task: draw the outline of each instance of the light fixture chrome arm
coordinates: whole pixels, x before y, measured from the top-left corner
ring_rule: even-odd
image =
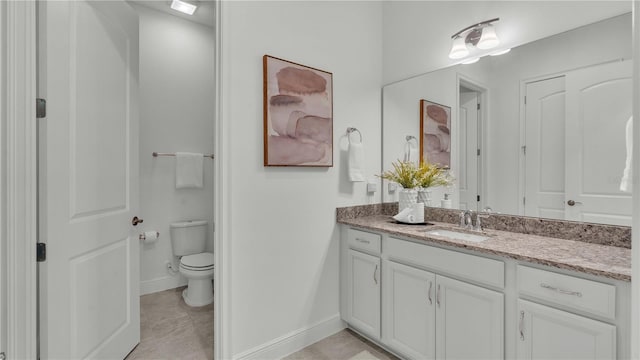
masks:
[[[480,26],[487,25],[493,22],[500,20],[500,18],[496,18],[484,21],[474,24],[463,29],[452,35],[451,38],[454,39],[467,31],[475,28]]]

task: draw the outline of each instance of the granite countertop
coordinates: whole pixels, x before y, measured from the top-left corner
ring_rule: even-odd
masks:
[[[338,219],[339,223],[412,239],[423,241],[428,244],[435,244],[458,248],[462,248],[486,254],[490,254],[533,263],[545,265],[625,281],[631,281],[631,250],[627,248],[589,243],[581,241],[568,240],[542,236],[487,229],[481,233],[491,238],[478,243],[430,235],[426,235],[426,231],[434,229],[448,229],[456,231],[467,232],[452,224],[430,221],[428,225],[410,225],[397,223],[390,215],[373,215],[346,219]]]

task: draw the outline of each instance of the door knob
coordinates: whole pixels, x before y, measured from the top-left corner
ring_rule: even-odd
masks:
[[[573,206],[577,204],[582,204],[582,202],[577,202],[573,200],[568,200],[567,203],[569,206]]]
[[[133,226],[137,226],[139,223],[143,223],[144,220],[140,218],[139,218],[136,216],[134,216],[131,222]]]

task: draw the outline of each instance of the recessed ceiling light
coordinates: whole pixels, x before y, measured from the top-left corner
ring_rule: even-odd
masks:
[[[193,15],[197,8],[197,6],[193,4],[180,0],[173,0],[171,4],[171,8],[175,10],[189,15]]]

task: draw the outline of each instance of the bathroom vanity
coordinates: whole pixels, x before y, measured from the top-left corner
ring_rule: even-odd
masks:
[[[499,230],[482,230],[486,240],[476,242],[435,235],[432,230],[466,233],[453,223],[429,221],[430,225],[408,225],[396,223],[389,214],[379,213],[346,216],[338,210],[338,221],[341,225],[341,315],[351,328],[403,358],[418,359],[512,359],[569,358],[623,359],[630,357],[630,299],[631,253],[629,248]]]

